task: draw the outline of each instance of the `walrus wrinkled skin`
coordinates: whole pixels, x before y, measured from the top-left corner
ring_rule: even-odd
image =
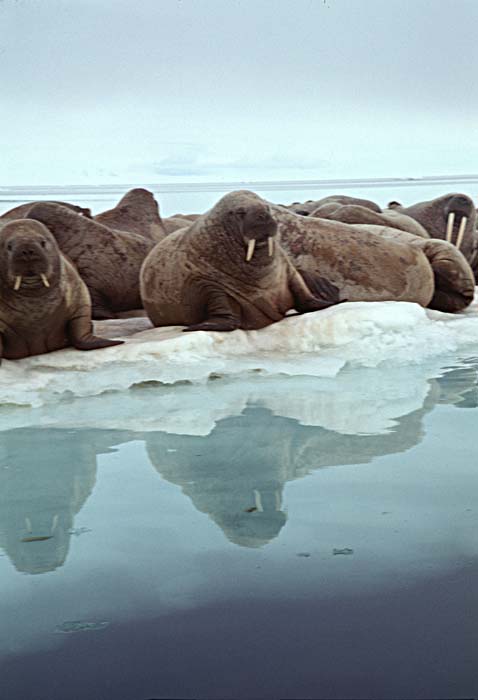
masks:
[[[154,245],[153,241],[133,233],[111,229],[96,221],[88,219],[57,205],[41,203],[30,209],[29,217],[45,224],[56,239],[61,250],[72,261],[88,288],[92,302],[92,314],[94,319],[114,318],[117,313],[141,308],[142,304],[139,289],[139,272],[143,261]]]
[[[429,238],[429,234],[421,224],[413,218],[392,209],[379,213],[368,208],[358,205],[342,205],[335,203],[324,204],[309,215],[312,217],[324,218],[351,224],[370,224],[395,228],[408,232],[423,238]]]
[[[151,192],[142,188],[134,188],[126,193],[114,208],[95,215],[94,220],[112,229],[128,232],[143,236],[156,243],[163,239],[167,233],[159,212],[158,204]]]
[[[330,195],[319,200],[309,200],[303,203],[296,202],[286,207],[287,209],[303,216],[309,216],[313,211],[322,206],[330,204],[334,204],[338,207],[340,205],[358,205],[379,213],[383,210],[374,202],[370,200],[344,195]]]
[[[19,359],[52,351],[72,345],[80,350],[90,350],[117,345],[123,342],[96,337],[92,334],[91,303],[86,286],[71,263],[62,255],[54,238],[45,226],[39,222],[23,219],[8,222],[0,231],[0,358]]]
[[[34,205],[41,203],[46,203],[59,205],[69,209],[88,218],[91,218],[91,209],[78,206],[70,203],[58,201],[50,201],[46,202],[36,201],[35,202],[31,202],[20,205],[4,213],[0,216],[0,220],[13,220],[25,218],[28,218],[29,212]]]
[[[477,253],[478,239],[476,231],[476,210],[473,202],[467,195],[459,193],[450,193],[432,200],[420,202],[405,208],[394,201],[389,204],[390,209],[414,218],[426,229],[430,237],[447,240],[455,245],[474,267]]]
[[[350,301],[378,301],[391,300],[415,302],[425,307],[432,305],[436,309],[452,312],[459,311],[466,307],[473,299],[474,285],[472,272],[465,258],[452,245],[442,241],[427,240],[396,229],[370,225],[352,225],[322,219],[298,216],[281,207],[275,206],[273,212],[278,223],[281,243],[313,293],[315,280],[325,278],[340,290],[340,298],[346,298]]]
[[[188,330],[229,331],[237,328],[248,329],[259,329],[283,318],[287,311],[294,308],[300,313],[326,308],[338,300],[337,290],[331,285],[323,284],[320,290],[322,298],[312,294],[276,240],[277,226],[268,203],[247,190],[226,194],[211,210],[186,229],[171,234],[153,249],[144,262],[141,272],[141,293],[145,309],[154,325],[186,325]]]

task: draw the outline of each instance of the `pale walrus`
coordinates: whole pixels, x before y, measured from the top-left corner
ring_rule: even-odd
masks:
[[[88,208],[78,206],[67,202],[57,201],[49,201],[47,202],[35,201],[33,202],[29,202],[18,206],[5,212],[0,216],[0,220],[13,220],[25,218],[28,218],[28,213],[33,206],[40,203],[47,203],[60,205],[86,217],[91,218],[91,210]]]
[[[380,213],[359,205],[342,205],[335,203],[324,204],[309,215],[312,217],[324,218],[351,224],[370,224],[395,228],[408,232],[423,238],[429,238],[429,234],[419,222],[411,217],[394,210],[390,209]]]
[[[370,200],[346,195],[330,195],[318,200],[308,200],[303,203],[296,202],[286,207],[287,209],[303,216],[309,216],[313,211],[322,206],[330,204],[343,205],[359,205],[379,213],[383,210],[374,202]]]
[[[117,345],[123,342],[96,337],[92,334],[91,303],[86,286],[71,263],[62,255],[54,238],[45,226],[37,221],[24,219],[7,222],[0,233],[0,358],[17,359],[48,352],[72,345],[80,350],[90,350]]]
[[[152,192],[142,188],[134,188],[126,193],[114,208],[95,215],[94,220],[112,229],[129,232],[143,236],[155,242],[159,242],[167,233],[159,212],[159,207]]]
[[[259,329],[283,318],[287,310],[295,308],[299,313],[326,308],[337,301],[337,290],[325,281],[319,291],[323,298],[318,298],[313,295],[276,240],[277,225],[272,216],[270,205],[252,192],[240,191],[225,195],[211,210],[186,229],[171,234],[155,246],[144,262],[141,272],[141,293],[145,309],[154,325],[186,325],[188,330],[230,331],[237,328],[248,329]]]
[[[351,301],[377,301],[390,300],[414,302],[444,311],[456,312],[464,308],[473,300],[474,286],[473,274],[464,256],[451,245],[442,241],[420,238],[396,229],[369,225],[353,225],[322,219],[299,216],[281,207],[274,206],[274,216],[279,223],[279,232],[281,243],[313,293],[315,279],[325,278],[340,290],[340,298],[346,298]]]
[[[472,200],[467,195],[450,193],[432,200],[420,202],[405,208],[396,202],[392,202],[388,205],[393,211],[405,214],[417,220],[427,231],[432,238],[444,239],[452,243],[462,252],[469,262],[473,262],[476,252],[478,240],[475,228],[476,224],[476,211]]]
[[[45,224],[55,237],[62,252],[73,262],[89,290],[91,296],[93,319],[115,318],[116,313],[142,308],[139,290],[139,273],[143,260],[154,245],[154,242],[140,235],[124,231],[117,231],[57,205],[41,203],[31,208],[28,216]]]

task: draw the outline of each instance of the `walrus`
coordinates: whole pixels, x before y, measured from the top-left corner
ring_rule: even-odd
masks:
[[[340,290],[339,299],[346,298],[350,301],[378,301],[391,300],[415,302],[423,306],[450,312],[460,311],[472,302],[474,291],[474,282],[472,270],[463,255],[452,245],[444,241],[423,238],[388,227],[368,225],[353,225],[322,219],[299,216],[281,207],[273,206],[273,214],[279,225],[280,242],[313,293],[316,278],[321,286],[323,278]]]
[[[327,204],[348,205],[358,205],[379,213],[383,210],[375,203],[371,200],[344,195],[330,195],[319,200],[309,200],[303,203],[299,203],[297,202],[287,206],[286,208],[295,213],[304,216],[309,216],[313,211],[322,206]]]
[[[91,303],[87,288],[72,264],[61,254],[56,241],[45,225],[37,221],[22,219],[8,222],[0,231],[0,358],[19,359],[52,351],[72,345],[77,349],[90,350],[117,345],[123,342],[97,337],[92,332]]]
[[[171,234],[155,246],[143,263],[140,276],[142,301],[149,317],[155,326],[174,325],[185,325],[187,330],[230,331],[236,329],[259,329],[283,318],[287,311],[294,308],[300,313],[326,308],[338,301],[338,290],[326,282],[316,287],[316,297],[312,294],[276,240],[277,226],[268,203],[252,192],[238,191],[227,194],[208,212],[195,221],[189,228]]]
[[[47,203],[60,205],[69,209],[88,218],[92,218],[90,209],[66,202],[58,201],[49,201],[47,202],[36,201],[30,202],[18,206],[5,212],[0,216],[0,220],[13,220],[17,219],[28,218],[28,213],[33,206],[40,203]]]
[[[139,287],[139,273],[143,260],[154,246],[154,241],[134,233],[114,230],[98,222],[79,215],[61,206],[41,203],[34,206],[29,213],[29,218],[37,220],[46,225],[56,239],[61,250],[72,261],[88,288],[92,303],[92,314],[94,319],[114,318],[116,313],[142,308]]]
[[[430,237],[447,240],[455,245],[463,254],[469,262],[474,262],[478,245],[478,237],[475,229],[477,216],[473,201],[467,195],[459,193],[450,193],[431,200],[421,202],[405,207],[396,202],[389,203],[390,209],[414,218],[426,229]]]
[[[94,220],[112,229],[129,232],[142,236],[157,243],[168,234],[160,215],[158,204],[151,192],[142,188],[134,188],[126,193],[114,208],[100,213],[94,216]]]
[[[392,209],[379,213],[360,205],[342,205],[335,203],[328,203],[311,212],[310,217],[324,218],[351,224],[370,224],[395,228],[408,232],[423,238],[429,238],[429,235],[425,228],[415,219]]]
[[[163,225],[168,235],[169,234],[182,228],[188,227],[192,224],[191,220],[180,217],[174,216],[175,217],[170,217],[162,219]]]

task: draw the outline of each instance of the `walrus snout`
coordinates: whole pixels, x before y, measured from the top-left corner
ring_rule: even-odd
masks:
[[[446,221],[446,232],[445,237],[448,242],[454,243],[458,250],[462,243],[467,223],[470,217],[473,215],[474,205],[471,199],[465,195],[460,194],[451,197],[444,210]],[[456,231],[456,237],[453,242],[454,235]]]

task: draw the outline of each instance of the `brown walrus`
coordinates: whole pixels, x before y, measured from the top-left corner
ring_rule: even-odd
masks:
[[[159,242],[167,233],[160,216],[158,204],[151,192],[142,188],[134,188],[126,193],[114,208],[95,215],[94,220],[112,229],[141,235],[155,242]]]
[[[117,345],[123,342],[96,337],[92,334],[91,303],[86,286],[73,266],[61,253],[53,236],[42,223],[26,219],[9,221],[0,231],[0,358],[17,359],[48,352],[72,345],[80,350],[90,350]]]
[[[442,241],[420,238],[396,229],[369,225],[353,225],[322,219],[299,216],[281,207],[274,206],[274,216],[279,223],[279,232],[281,243],[313,293],[314,281],[318,277],[320,285],[324,277],[340,290],[340,298],[346,298],[351,301],[377,301],[390,300],[414,302],[444,311],[454,312],[461,310],[472,302],[474,290],[473,274],[464,256],[451,245]]]
[[[401,213],[392,209],[379,213],[360,205],[342,205],[335,203],[331,203],[323,205],[309,214],[312,217],[324,218],[351,224],[370,224],[395,228],[408,232],[423,238],[429,238],[429,234],[419,222],[411,217]]]
[[[407,207],[403,207],[396,202],[391,202],[389,206],[391,210],[410,216],[419,222],[427,231],[431,238],[444,239],[454,244],[473,265],[475,259],[478,242],[476,230],[476,210],[472,200],[466,195],[459,193],[452,193],[427,201],[423,201]]]
[[[88,219],[58,205],[41,203],[34,206],[29,213],[29,218],[40,221],[46,225],[55,237],[62,252],[73,262],[89,290],[92,302],[93,319],[115,318],[116,313],[142,308],[139,287],[139,273],[143,260],[154,245],[154,242],[140,235],[124,231],[116,231],[96,221]]]
[[[40,203],[47,203],[60,205],[69,209],[88,218],[91,218],[91,209],[82,207],[67,202],[57,201],[52,201],[44,202],[36,201],[34,202],[29,202],[18,206],[4,213],[0,216],[0,220],[6,219],[11,220],[24,218],[28,218],[28,213],[33,206]]]
[[[171,234],[155,246],[144,262],[141,272],[141,293],[144,306],[154,326],[173,325],[186,325],[188,330],[230,331],[237,328],[248,329],[259,329],[283,318],[287,310],[295,308],[299,313],[326,308],[336,302],[338,290],[324,282],[315,298],[276,240],[277,226],[267,202],[251,192],[240,191],[227,194],[208,212],[186,229]]]
[[[167,234],[169,234],[182,228],[188,227],[192,224],[191,220],[180,217],[175,216],[173,217],[164,218],[162,221]]]
[[[374,202],[370,200],[346,195],[330,195],[319,200],[309,200],[303,203],[299,203],[297,202],[287,206],[286,208],[295,213],[304,216],[309,216],[313,211],[322,206],[330,204],[343,205],[358,205],[379,213],[383,210]]]

